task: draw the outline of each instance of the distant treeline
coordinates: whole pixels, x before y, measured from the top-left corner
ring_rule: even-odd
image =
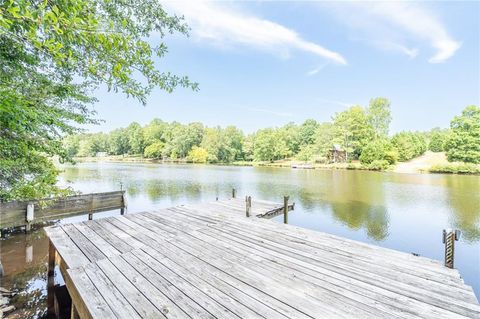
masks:
[[[314,161],[318,163],[326,163],[330,161],[330,154],[334,145],[339,149],[346,152],[347,161],[359,159],[363,164],[382,168],[399,161],[405,161],[423,154],[428,149],[435,152],[447,151],[448,160],[476,163],[480,163],[480,109],[475,106],[466,107],[461,116],[454,117],[450,129],[433,129],[427,132],[401,132],[389,137],[389,128],[391,120],[390,102],[384,98],[376,98],[371,100],[367,107],[353,106],[334,115],[331,121],[320,123],[311,118],[301,124],[289,123],[281,127],[260,129],[254,133],[246,135],[235,126],[219,127],[206,127],[201,123],[196,122],[185,125],[177,122],[165,122],[159,119],[154,119],[144,127],[135,122],[126,127],[103,133],[72,135],[65,138],[64,145],[69,155],[73,157],[95,156],[100,152],[112,155],[121,155],[128,154],[157,159],[184,159],[196,163],[230,163],[236,161],[272,161],[290,158],[302,161]]]

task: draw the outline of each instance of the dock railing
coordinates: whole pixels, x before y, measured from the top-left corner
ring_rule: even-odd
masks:
[[[37,200],[4,202],[0,204],[0,229],[14,227],[25,226],[27,231],[30,229],[31,225],[38,223],[86,214],[88,214],[91,220],[94,213],[118,209],[123,214],[127,205],[125,197],[125,190],[117,191],[86,194],[54,198],[49,198]]]

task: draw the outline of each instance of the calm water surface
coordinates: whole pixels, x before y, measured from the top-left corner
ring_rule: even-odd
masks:
[[[288,223],[406,252],[412,252],[438,260],[443,260],[442,230],[449,227],[459,229],[463,232],[460,241],[456,243],[456,266],[467,283],[473,287],[477,295],[480,296],[480,177],[424,174],[402,174],[358,171],[300,170],[269,168],[181,165],[100,163],[82,163],[75,166],[65,166],[60,182],[84,193],[118,190],[121,182],[128,195],[128,213],[188,203],[192,203],[230,197],[232,188],[236,188],[239,196],[249,195],[256,198],[281,202],[284,195],[288,195],[296,203],[295,210],[289,217]],[[18,312],[19,317],[40,316],[45,309],[46,267],[48,242],[39,228],[28,236],[18,232],[9,234],[1,243],[1,258],[6,275],[2,281],[2,286],[17,288],[23,290],[15,302],[24,312]],[[96,214],[94,218],[119,214],[115,211]],[[83,216],[61,221],[66,222],[88,219]],[[281,223],[282,215],[275,219]]]

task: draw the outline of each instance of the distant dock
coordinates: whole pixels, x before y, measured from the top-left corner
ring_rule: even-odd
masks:
[[[282,213],[284,205],[263,201],[251,201],[250,219],[245,216],[245,199],[232,199],[192,205],[188,205],[45,228],[50,240],[49,273],[49,313],[55,313],[53,269],[57,261],[72,300],[72,318],[359,318],[480,318],[480,307],[472,289],[464,283],[457,270],[444,267],[441,262],[264,219],[255,216],[266,217]]]

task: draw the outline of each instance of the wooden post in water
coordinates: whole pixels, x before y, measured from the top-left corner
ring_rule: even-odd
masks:
[[[232,188],[232,198],[236,198],[236,189],[234,188]]]
[[[284,205],[283,209],[284,217],[284,224],[288,224],[288,204],[289,196],[284,196]]]
[[[124,192],[123,191],[122,198],[122,206],[123,206],[120,210],[121,215],[124,215],[125,213],[125,212],[127,205],[126,193]]]
[[[56,316],[55,311],[55,302],[54,289],[55,281],[54,283],[55,266],[56,250],[52,242],[49,239],[49,250],[48,261],[47,284],[47,310],[49,316]]]
[[[458,230],[449,229],[445,230],[444,228],[443,233],[443,242],[445,245],[445,266],[449,268],[454,268],[454,242],[459,240],[460,236],[460,231]]]
[[[89,196],[90,198],[90,210],[88,216],[88,220],[92,220],[93,218],[93,201],[94,199],[93,194]]]
[[[28,205],[27,203],[26,220],[27,224],[25,226],[25,231],[28,232],[31,230],[31,223],[34,219],[34,205],[33,203],[29,203]]]
[[[251,196],[246,196],[246,216],[247,218],[250,217],[251,211]]]

